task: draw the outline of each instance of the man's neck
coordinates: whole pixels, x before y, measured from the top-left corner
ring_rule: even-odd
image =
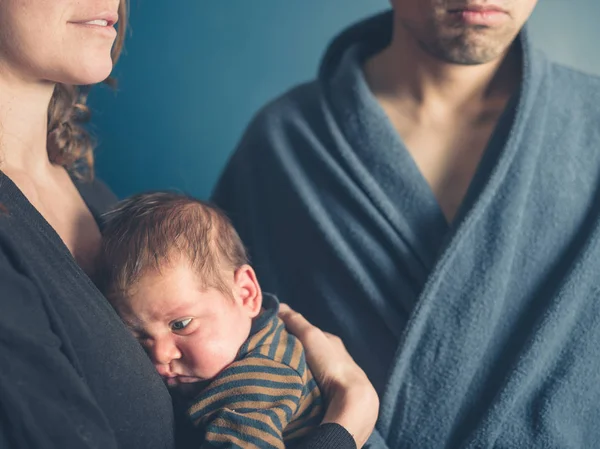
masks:
[[[510,50],[495,60],[485,64],[467,66],[447,63],[429,55],[411,38],[398,32],[390,46],[367,62],[365,68],[367,82],[430,187],[448,221],[452,222],[462,202],[498,120],[520,81],[520,63],[519,52]]]
[[[46,170],[49,164],[47,152],[47,137],[48,107],[54,88],[53,83],[35,82],[27,82],[0,66],[0,168],[4,171],[14,171],[29,173]]]
[[[376,97],[405,110],[418,120],[418,116],[444,115],[453,116],[458,111],[475,111],[486,111],[499,105],[504,105],[518,86],[520,79],[520,61],[517,51],[510,50],[493,61],[478,65],[466,65],[452,64],[433,57],[421,48],[415,40],[400,29],[395,31],[391,45],[366,62],[364,69],[368,84]]]

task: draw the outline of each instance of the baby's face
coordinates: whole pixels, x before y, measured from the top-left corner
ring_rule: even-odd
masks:
[[[146,273],[135,286],[130,296],[117,307],[120,315],[149,355],[157,370],[170,387],[212,379],[234,360],[241,346],[249,335],[253,318],[258,312],[241,298],[239,292],[244,290],[235,289],[232,275],[232,298],[215,289],[201,290],[197,275],[187,264],[180,263],[172,267],[161,268],[161,272]]]

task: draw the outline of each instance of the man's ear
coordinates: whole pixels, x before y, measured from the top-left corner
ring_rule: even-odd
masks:
[[[252,267],[246,264],[236,270],[234,274],[234,293],[236,301],[239,301],[243,308],[247,311],[249,316],[252,318],[256,317],[260,313],[262,304],[262,292],[255,273]]]

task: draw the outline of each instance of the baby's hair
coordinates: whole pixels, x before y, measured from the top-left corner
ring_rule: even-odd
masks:
[[[150,271],[160,272],[161,268],[177,263],[186,262],[197,272],[201,288],[214,288],[231,297],[231,287],[223,277],[224,270],[236,270],[248,262],[247,253],[241,240],[226,215],[213,205],[183,194],[167,192],[152,192],[133,196],[119,203],[115,209],[103,215],[102,230],[103,238],[101,287],[109,300],[118,301],[126,295],[141,276]]]

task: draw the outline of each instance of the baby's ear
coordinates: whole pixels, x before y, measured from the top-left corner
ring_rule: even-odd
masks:
[[[262,292],[255,273],[252,267],[246,264],[236,270],[234,274],[234,293],[236,301],[239,301],[242,306],[248,313],[248,315],[252,318],[256,317],[260,312],[262,304]]]

